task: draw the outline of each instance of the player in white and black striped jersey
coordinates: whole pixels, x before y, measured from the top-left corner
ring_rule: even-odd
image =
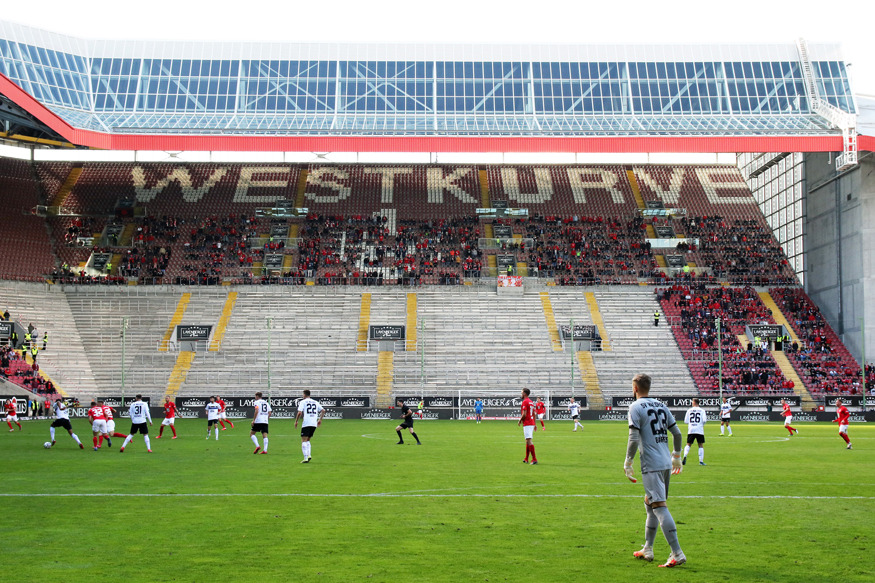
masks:
[[[687,442],[683,454],[682,464],[686,465],[687,456],[694,441],[698,443],[698,448],[699,464],[703,466],[706,465],[704,461],[704,445],[705,441],[704,426],[707,420],[707,414],[699,405],[699,400],[695,397],[692,401],[692,407],[685,413],[684,423],[688,425]]]

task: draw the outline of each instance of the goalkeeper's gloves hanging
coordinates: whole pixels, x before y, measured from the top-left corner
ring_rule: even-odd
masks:
[[[672,463],[672,468],[671,472],[675,475],[681,473],[683,468],[681,457],[681,453],[677,451],[673,451],[671,455]]]
[[[633,460],[630,458],[626,458],[624,464],[624,471],[626,476],[631,482],[636,483],[637,481],[634,475],[633,465],[632,464]]]

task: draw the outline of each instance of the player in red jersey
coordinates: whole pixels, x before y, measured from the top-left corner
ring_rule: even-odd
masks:
[[[18,419],[16,407],[18,402],[13,398],[9,398],[5,403],[6,422],[9,427],[9,431],[12,432],[14,431],[12,425],[13,421],[17,426],[20,431],[22,427]]]
[[[109,447],[112,447],[110,437],[115,437],[126,438],[127,434],[120,433],[115,431],[114,410],[102,401],[98,403],[103,409],[107,427],[107,435],[106,439]]]
[[[226,413],[226,403],[221,397],[217,396],[217,402],[220,406],[219,417],[219,422],[223,431],[225,430],[225,421],[231,426],[232,430],[234,427],[233,423],[227,418]]]
[[[169,396],[165,396],[165,401],[163,406],[164,410],[165,418],[162,422],[159,432],[158,439],[162,438],[164,427],[170,425],[173,435],[172,439],[177,439],[177,436],[175,428],[175,423],[176,407],[174,402]]]
[[[534,403],[534,408],[537,418],[540,422],[543,431],[545,429],[544,420],[546,416],[546,408],[545,404],[539,396],[535,404]]]
[[[796,433],[798,433],[798,429],[791,426],[793,414],[788,403],[782,399],[781,401],[783,409],[782,414],[785,419],[784,425],[792,436]]]
[[[88,411],[88,419],[92,422],[93,444],[93,450],[98,451],[102,445],[103,440],[107,433],[106,417],[102,406],[98,405],[96,401],[91,401],[91,407]]]
[[[852,449],[852,445],[847,434],[850,414],[848,410],[840,399],[836,399],[836,403],[837,411],[836,409],[837,418],[832,421],[839,423],[839,434],[847,444],[846,449]]]
[[[521,394],[522,401],[521,406],[521,415],[518,424],[523,426],[526,445],[526,456],[523,462],[528,464],[530,453],[532,459],[531,464],[533,465],[538,463],[533,442],[533,436],[535,429],[535,421],[533,411],[533,404],[529,397],[531,391],[527,388],[523,388]]]

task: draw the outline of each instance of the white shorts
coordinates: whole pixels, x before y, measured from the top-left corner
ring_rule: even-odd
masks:
[[[533,425],[529,425],[531,426],[523,426],[525,440],[526,439],[532,439],[535,430],[535,426]]]
[[[16,422],[16,424],[19,420],[17,415],[7,415],[6,417],[6,421],[9,422]]]
[[[786,426],[791,424],[792,420],[792,415],[790,416],[785,417],[785,420],[784,425]]]
[[[545,415],[546,414],[541,413],[537,415],[537,417],[539,420],[543,420]]]
[[[115,432],[115,421],[113,420],[107,420],[106,423],[106,432],[110,434]]]
[[[103,433],[107,433],[107,425],[105,419],[97,419],[93,421],[92,428],[93,432]]]
[[[175,419],[176,418],[166,418],[162,421],[161,425],[164,426],[170,425],[174,425]]]
[[[226,421],[227,417],[225,412],[220,412],[218,415],[218,419],[222,419]]]
[[[846,424],[842,425],[841,423],[839,426],[839,433],[847,433],[848,427],[848,425]]]

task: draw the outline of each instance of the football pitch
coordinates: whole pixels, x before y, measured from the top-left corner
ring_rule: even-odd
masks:
[[[140,436],[120,455],[120,439],[94,453],[86,421],[74,419],[73,426],[87,448],[84,452],[61,430],[54,448],[45,451],[49,421],[29,421],[21,432],[0,434],[0,497],[6,510],[0,529],[1,581],[388,581],[667,581],[872,582],[875,578],[872,552],[875,536],[875,428],[855,424],[849,430],[855,449],[847,452],[834,424],[799,424],[800,434],[790,439],[780,424],[735,424],[733,437],[720,437],[717,424],[706,425],[706,466],[699,466],[694,448],[681,475],[672,478],[669,504],[688,563],[676,569],[659,569],[670,552],[661,532],[657,534],[653,564],[631,558],[644,541],[643,486],[626,481],[622,470],[627,433],[623,422],[588,422],[583,431],[571,432],[571,422],[551,422],[534,436],[539,465],[525,465],[523,431],[513,422],[417,421],[421,447],[406,433],[404,446],[396,445],[395,421],[325,421],[313,439],[312,464],[301,464],[300,439],[290,420],[273,420],[268,455],[253,455],[248,421],[241,420],[214,440],[205,440],[205,420],[178,420],[178,440],[156,439],[158,424],[150,428],[153,453],[147,454]]]

